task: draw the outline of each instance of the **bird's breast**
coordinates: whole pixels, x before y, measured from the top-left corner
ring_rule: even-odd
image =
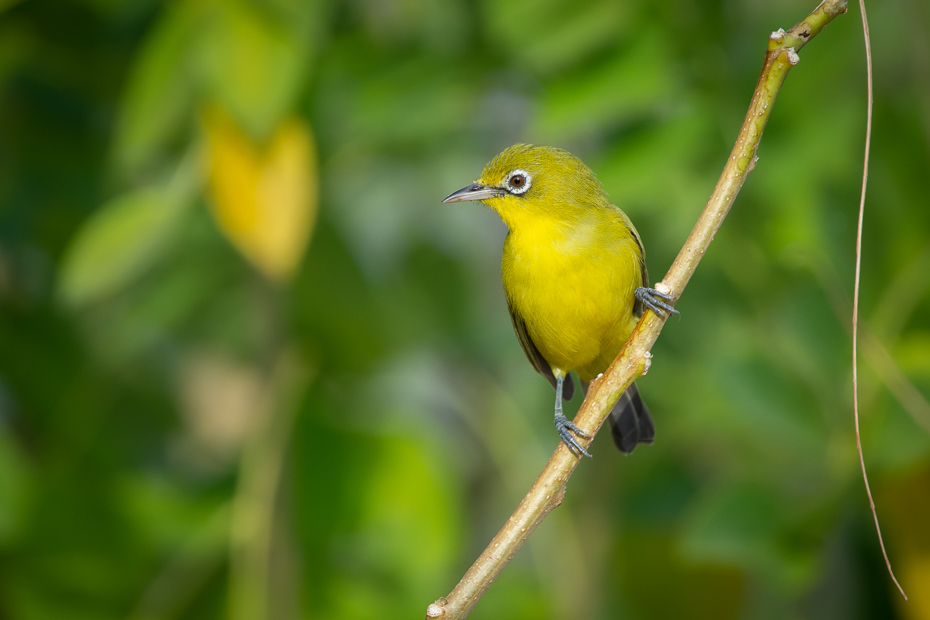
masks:
[[[594,374],[606,368],[632,331],[633,290],[641,284],[639,247],[627,228],[594,221],[570,227],[540,224],[511,231],[505,244],[502,265],[503,284],[510,303],[525,321],[531,338],[550,365],[565,371],[587,369]]]

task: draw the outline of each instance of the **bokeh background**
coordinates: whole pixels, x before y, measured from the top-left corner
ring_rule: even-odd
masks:
[[[504,225],[481,204],[440,205],[442,197],[472,181],[496,152],[517,141],[565,146],[586,161],[643,234],[654,281],[666,271],[705,202],[739,128],[772,29],[790,27],[815,7],[813,1],[299,0],[5,0],[0,3],[0,617],[14,619],[350,619],[422,617],[427,603],[448,592],[513,509],[555,446],[551,387],[531,370],[512,332],[498,276]],[[566,498],[476,607],[473,618],[929,619],[930,611],[930,4],[925,0],[871,4],[877,100],[862,279],[861,406],[864,449],[891,558],[911,601],[903,604],[885,574],[860,476],[852,424],[849,322],[855,225],[864,137],[865,61],[857,6],[805,48],[774,109],[754,172],[655,347],[652,371],[638,383],[658,423],[658,440],[624,459],[602,435],[569,484]]]

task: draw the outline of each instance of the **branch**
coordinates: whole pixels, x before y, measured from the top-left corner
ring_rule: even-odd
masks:
[[[760,77],[735,145],[713,192],[690,235],[664,279],[656,286],[678,299],[723,221],[749,173],[755,166],[757,149],[775,99],[789,71],[799,60],[797,52],[838,15],[846,12],[846,0],[825,0],[810,15],[787,32],[780,30],[772,33]],[[449,595],[430,604],[427,609],[427,618],[464,619],[486,590],[548,513],[562,502],[566,483],[580,460],[560,441],[557,449],[525,497],[503,527]],[[651,356],[650,351],[664,324],[664,319],[647,310],[621,352],[605,373],[593,381],[574,421],[584,431],[593,436],[598,431],[618,398],[633,381],[647,371]]]

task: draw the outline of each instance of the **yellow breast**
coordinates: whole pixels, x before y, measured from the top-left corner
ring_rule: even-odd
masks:
[[[585,217],[570,223],[536,214],[532,217],[509,222],[511,230],[504,247],[502,266],[503,285],[511,305],[525,320],[530,337],[553,368],[567,372],[575,369],[583,381],[589,381],[608,366],[628,338],[636,322],[632,315],[635,288],[642,285],[640,248],[629,227],[629,222],[618,208],[594,210]]]

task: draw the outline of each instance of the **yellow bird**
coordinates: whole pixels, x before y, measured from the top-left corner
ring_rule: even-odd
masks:
[[[555,425],[562,440],[576,455],[591,456],[573,435],[591,438],[562,414],[562,399],[571,400],[575,387],[569,374],[573,369],[585,385],[608,367],[625,344],[646,306],[662,316],[677,312],[669,303],[673,298],[647,286],[648,281],[642,241],[626,214],[610,202],[598,179],[584,163],[563,149],[518,144],[503,151],[486,166],[479,180],[449,195],[443,202],[480,201],[498,213],[509,230],[503,249],[502,280],[513,325],[523,349],[535,370],[547,378],[556,390]],[[621,452],[630,453],[638,443],[653,443],[655,432],[654,423],[634,384],[618,399],[609,416],[614,441]]]

